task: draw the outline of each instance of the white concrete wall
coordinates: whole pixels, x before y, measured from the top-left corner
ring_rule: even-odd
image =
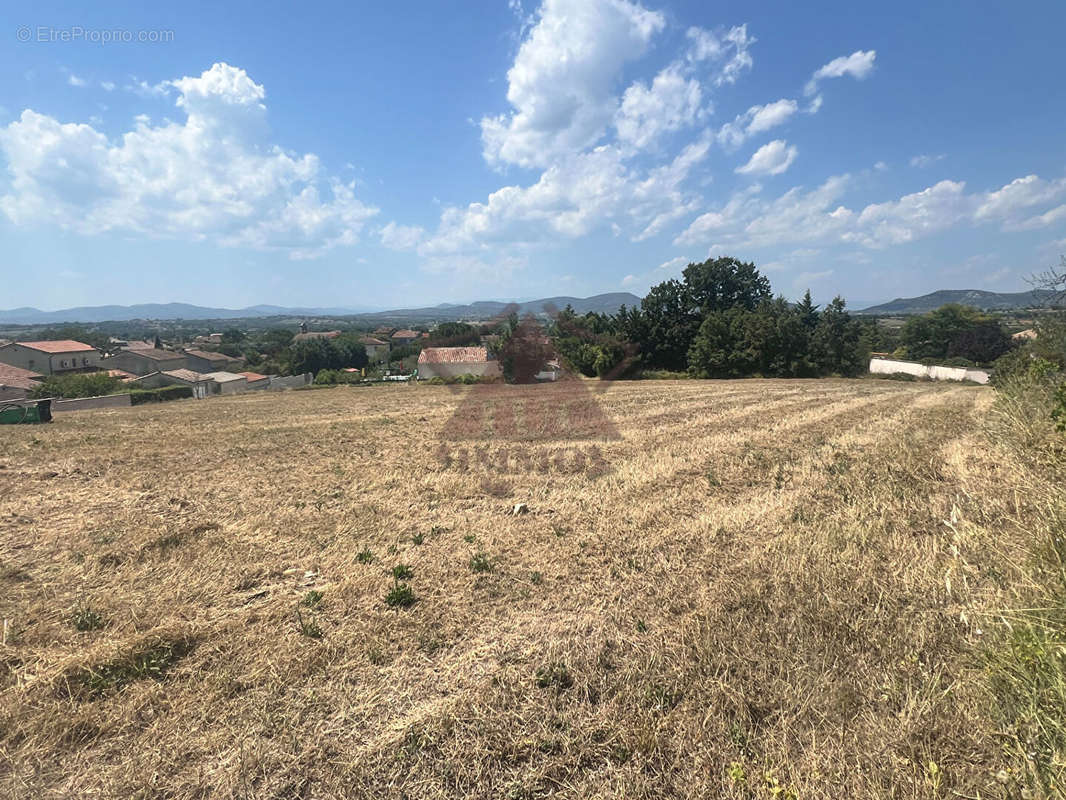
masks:
[[[873,374],[888,374],[903,373],[935,380],[951,380],[958,381],[967,380],[982,384],[988,384],[991,373],[983,370],[963,367],[933,366],[927,366],[919,363],[877,358],[872,358],[870,364],[869,372]]]
[[[131,406],[131,396],[127,393],[65,400],[53,400],[51,406],[52,412],[64,412],[99,408],[126,407]]]
[[[484,362],[417,363],[418,376],[421,380],[437,377],[455,377],[466,374],[485,377],[502,377],[501,368],[498,361],[488,361]]]
[[[312,382],[313,377],[311,373],[305,373],[300,375],[282,377],[278,376],[270,376],[269,388],[274,390],[296,388],[308,385]]]

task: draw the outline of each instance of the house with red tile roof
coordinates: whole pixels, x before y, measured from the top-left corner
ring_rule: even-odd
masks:
[[[93,346],[73,340],[11,342],[0,347],[0,362],[44,375],[83,371],[93,371],[99,368],[101,354]]]
[[[471,375],[489,377],[503,377],[499,362],[490,358],[487,348],[474,346],[466,347],[429,347],[422,350],[418,359],[418,379],[455,377],[461,375]]]
[[[9,400],[21,400],[26,399],[31,391],[37,386],[44,376],[38,373],[8,364],[0,363],[0,401]]]
[[[391,340],[394,345],[401,346],[410,344],[421,339],[421,333],[412,330],[404,329],[394,332],[391,336]]]

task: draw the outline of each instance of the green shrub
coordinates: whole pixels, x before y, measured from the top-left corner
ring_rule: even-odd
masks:
[[[87,605],[78,607],[71,616],[71,623],[75,629],[81,632],[85,632],[97,630],[104,627],[104,618],[96,611]]]
[[[129,392],[132,405],[154,402],[162,402],[193,397],[193,390],[191,386],[177,385],[150,389],[136,389]]]
[[[123,382],[103,372],[94,372],[63,375],[50,375],[32,390],[31,397],[36,398],[50,397],[68,399],[102,396],[120,392],[125,386]]]
[[[408,607],[414,604],[416,600],[414,593],[408,584],[399,582],[399,580],[395,580],[393,585],[385,597],[386,604],[391,607]]]
[[[1058,386],[1053,397],[1053,407],[1051,413],[1051,418],[1056,422],[1056,430],[1062,432],[1066,432],[1066,381]]]

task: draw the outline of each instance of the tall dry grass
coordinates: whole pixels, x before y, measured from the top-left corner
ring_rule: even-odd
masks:
[[[1041,789],[1019,735],[1003,646],[1004,626],[1039,583],[1031,571],[1033,525],[1042,519],[1047,478],[984,432],[993,397],[988,389],[881,381],[754,381],[622,383],[596,398],[622,438],[518,442],[492,438],[441,445],[438,436],[464,397],[444,387],[393,386],[237,397],[62,416],[52,427],[5,430],[0,449],[0,615],[12,621],[12,636],[0,652],[0,794],[16,797],[327,797],[863,798],[1012,797]],[[519,404],[551,409],[554,387],[509,387]],[[385,601],[397,586],[408,587],[413,605]]]

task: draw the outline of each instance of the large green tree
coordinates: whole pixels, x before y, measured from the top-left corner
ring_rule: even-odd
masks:
[[[739,306],[753,312],[762,303],[773,299],[769,280],[758,272],[753,262],[744,262],[732,257],[721,257],[702,262],[689,264],[682,273],[687,305],[691,310],[700,312],[701,316]]]
[[[753,311],[772,298],[769,280],[759,273],[754,265],[728,256],[687,265],[680,280],[673,279],[652,287],[642,302],[639,312],[626,315],[623,323],[625,338],[639,343],[645,365],[672,370],[685,370],[688,365],[688,353],[707,315],[735,308]]]

